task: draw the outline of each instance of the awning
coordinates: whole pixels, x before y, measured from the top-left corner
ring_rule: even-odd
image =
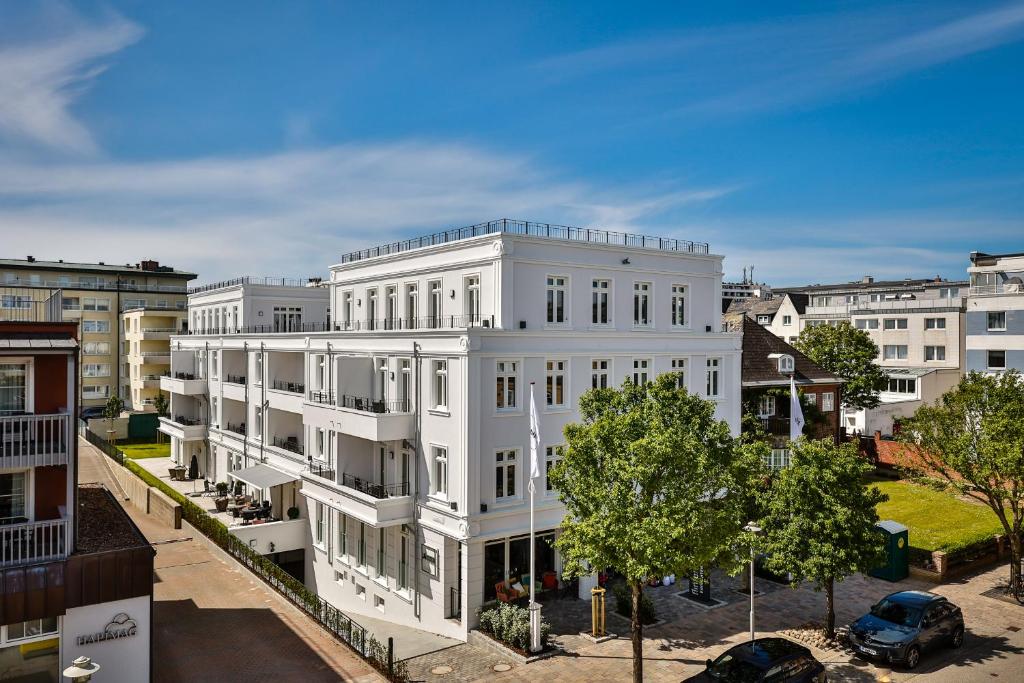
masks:
[[[286,473],[264,464],[257,465],[229,473],[234,478],[261,490],[299,480],[297,476]]]

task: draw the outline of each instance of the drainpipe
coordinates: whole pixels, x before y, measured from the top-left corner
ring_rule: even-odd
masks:
[[[244,389],[245,420],[248,421],[249,394],[248,385],[249,387],[248,366],[248,344],[246,340],[243,344],[243,348],[246,377],[246,381],[243,383]],[[248,458],[248,433],[243,436],[243,459],[247,464]],[[250,431],[247,427],[246,432]]]
[[[412,582],[414,603],[414,615],[418,620],[422,619],[421,597],[418,588],[420,569],[420,512],[421,504],[420,487],[422,478],[419,474],[421,431],[421,408],[422,398],[420,390],[420,384],[422,360],[419,343],[414,341],[413,348],[415,378],[414,441],[413,447],[414,461],[417,465],[414,470],[415,485],[414,490],[414,509],[415,513],[413,521],[414,539],[414,544],[412,549],[414,569]]]
[[[267,374],[266,361],[264,350],[264,342],[260,341],[260,366],[261,372],[260,376],[261,388],[261,409],[262,413],[260,441],[260,463],[265,462],[264,449],[265,435],[267,431],[267,426],[269,422],[269,416],[267,406],[268,402],[266,398],[266,384],[265,379]]]

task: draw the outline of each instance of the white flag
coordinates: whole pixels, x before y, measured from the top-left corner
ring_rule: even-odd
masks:
[[[533,479],[540,477],[540,441],[539,424],[534,397],[534,386],[532,382],[530,385],[530,452],[531,456],[530,467],[530,478]]]
[[[799,396],[797,392],[793,376],[791,376],[791,390],[790,413],[790,440],[797,440],[802,434],[805,421]]]

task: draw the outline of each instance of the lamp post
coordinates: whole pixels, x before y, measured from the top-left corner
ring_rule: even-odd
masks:
[[[751,538],[750,547],[750,580],[749,587],[750,601],[749,620],[750,640],[752,644],[755,639],[755,617],[754,594],[754,571],[755,551],[753,538]],[[747,532],[755,536],[763,530],[753,522],[750,522],[742,528]]]
[[[89,657],[81,656],[73,660],[72,665],[67,668],[63,671],[63,676],[69,679],[75,683],[88,683],[91,679],[93,674],[100,670],[100,665],[94,662],[93,663]]]

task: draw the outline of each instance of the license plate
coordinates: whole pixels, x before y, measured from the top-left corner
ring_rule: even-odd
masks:
[[[862,652],[869,655],[876,656],[878,654],[876,650],[862,646],[858,646],[857,649]]]

